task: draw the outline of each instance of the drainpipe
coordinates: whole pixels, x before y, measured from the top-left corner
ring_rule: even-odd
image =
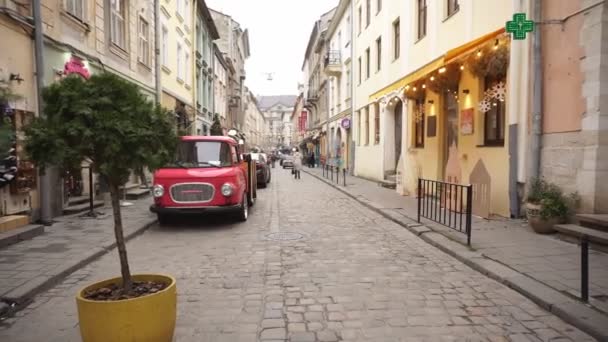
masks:
[[[43,51],[44,47],[42,22],[41,13],[41,0],[32,0],[34,23],[34,44],[36,76],[37,98],[37,102],[38,112],[40,117],[44,117],[44,103],[42,97],[42,91],[45,85],[44,76],[44,55]],[[51,224],[53,215],[52,204],[52,195],[53,193],[51,183],[51,169],[47,168],[46,172],[40,175],[40,203],[41,215],[40,219],[43,224]]]
[[[160,34],[161,30],[160,15],[160,0],[154,0],[154,8],[155,30],[155,87],[156,93],[155,95],[157,104],[160,104],[162,99],[162,93],[161,76],[162,78],[161,69],[161,62],[160,57],[162,45]]]
[[[350,156],[349,161],[350,176],[355,176],[355,151],[356,147],[355,138],[355,126],[359,129],[358,125],[355,125],[355,104],[356,106],[355,95],[356,95],[355,90],[356,90],[354,73],[355,69],[353,66],[356,60],[355,55],[355,24],[354,12],[355,14],[354,6],[355,8],[354,0],[350,0],[350,16],[351,44],[350,48],[351,56],[351,64],[350,62],[351,70],[350,75],[351,97],[351,123],[350,127],[351,135],[351,148],[349,152]]]
[[[542,50],[541,47],[541,30],[537,27],[534,33],[533,50],[533,73],[534,77],[533,92],[532,119],[532,133],[530,141],[530,162],[528,178],[528,187],[531,183],[529,180],[540,177],[540,161],[541,145],[542,123],[542,110],[543,88]],[[534,0],[534,7],[535,22],[539,23],[542,19],[542,0]]]

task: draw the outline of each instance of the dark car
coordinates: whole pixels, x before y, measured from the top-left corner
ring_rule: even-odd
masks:
[[[266,154],[262,153],[252,153],[251,156],[252,160],[255,160],[256,164],[257,183],[260,188],[265,188],[271,179],[271,173],[270,162]]]

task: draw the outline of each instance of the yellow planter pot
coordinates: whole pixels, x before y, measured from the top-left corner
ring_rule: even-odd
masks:
[[[83,298],[83,293],[87,290],[103,287],[111,283],[122,282],[120,277],[107,280],[90,285],[79,291],[76,297],[81,334],[83,342],[172,342],[176,319],[176,280],[172,277],[163,275],[143,274],[133,276],[133,281],[160,281],[171,284],[166,288],[158,293],[138,298],[118,301],[94,301]]]

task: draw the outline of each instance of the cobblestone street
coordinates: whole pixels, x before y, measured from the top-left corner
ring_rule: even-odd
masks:
[[[235,223],[219,218],[195,218],[167,227],[154,227],[128,243],[132,273],[163,272],[178,278],[178,314],[175,341],[183,342],[224,341],[558,341],[595,341],[592,338],[540,308],[522,295],[488,278],[435,248],[403,228],[306,173],[298,182],[277,166],[268,188],[259,191],[258,200],[246,224]],[[115,251],[73,274],[59,285],[36,297],[33,303],[0,325],[0,342],[63,342],[80,341],[74,296],[83,285],[119,274],[118,256]]]

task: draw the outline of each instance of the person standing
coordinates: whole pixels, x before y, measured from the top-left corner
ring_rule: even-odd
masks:
[[[296,179],[300,179],[300,175],[302,167],[302,159],[303,159],[302,155],[297,148],[293,148],[293,162],[294,178]]]
[[[315,154],[313,150],[310,155],[309,162],[309,166],[310,168],[314,168],[315,166]]]

